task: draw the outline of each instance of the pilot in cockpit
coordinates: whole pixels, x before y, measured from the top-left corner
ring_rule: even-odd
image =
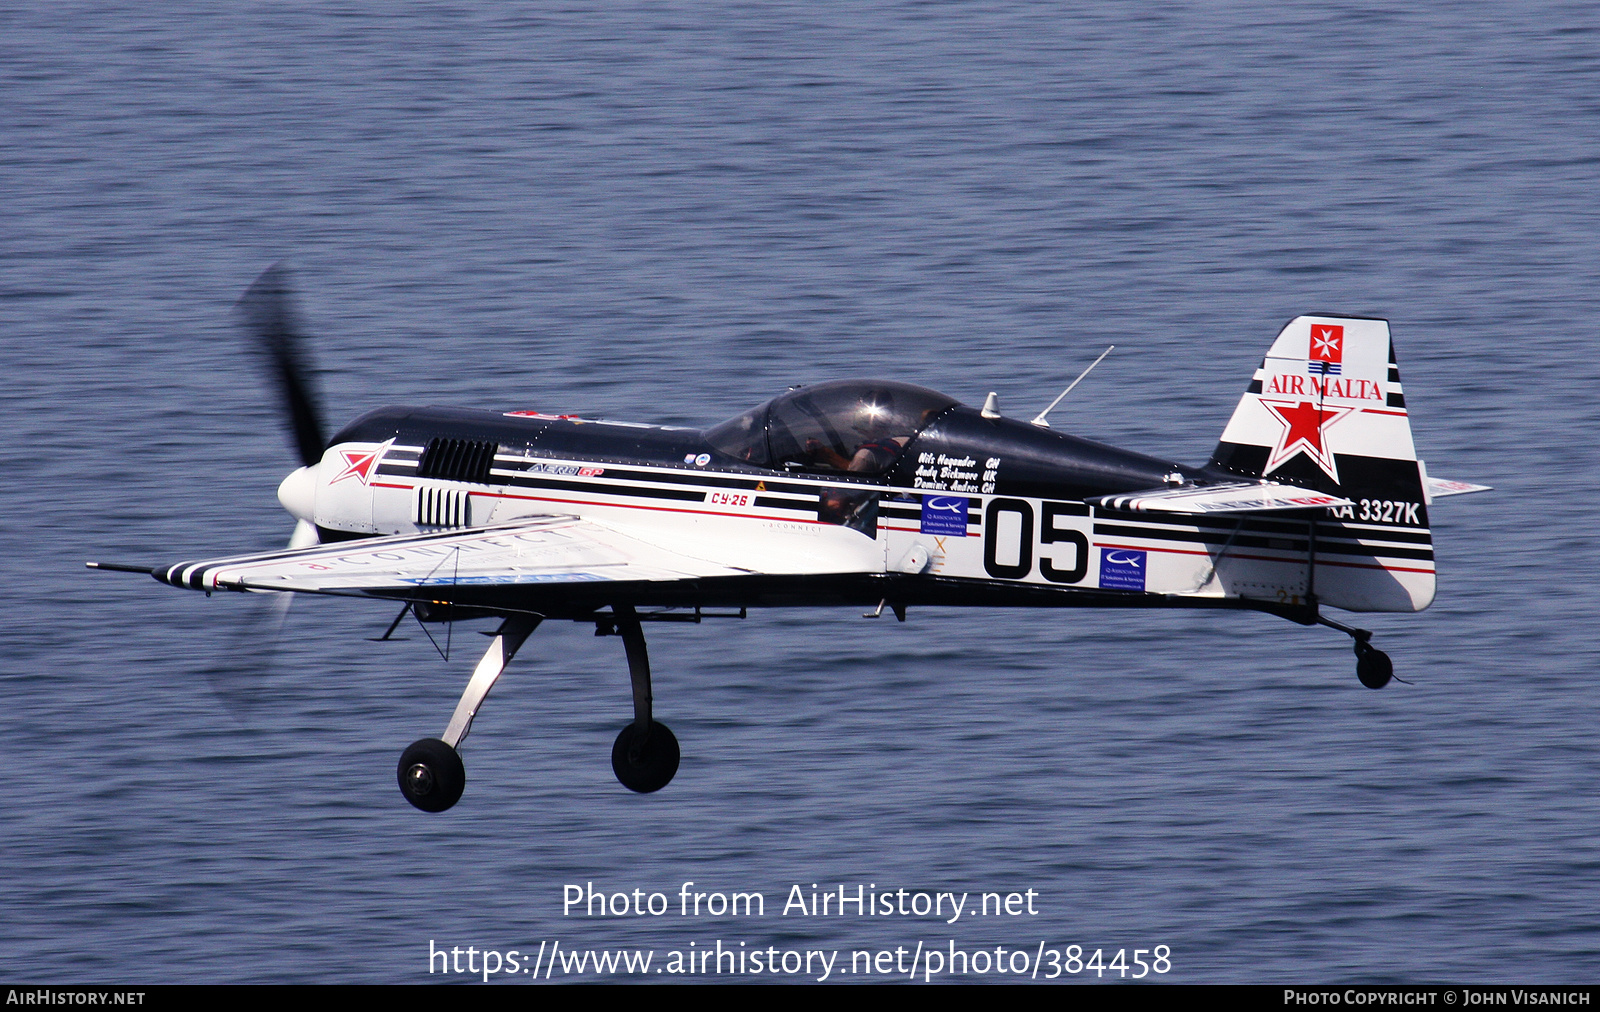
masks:
[[[846,471],[875,474],[887,471],[892,465],[902,449],[912,439],[910,435],[886,437],[869,437],[858,445],[853,455],[848,458],[830,446],[815,438],[808,439],[805,448],[814,464]]]

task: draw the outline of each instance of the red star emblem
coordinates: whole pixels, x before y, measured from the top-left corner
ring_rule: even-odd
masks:
[[[1327,408],[1305,401],[1284,403],[1264,400],[1260,401],[1284,427],[1269,457],[1263,473],[1270,473],[1298,453],[1305,453],[1337,484],[1339,480],[1333,454],[1326,444],[1325,437],[1326,429],[1353,412],[1355,408]]]
[[[369,475],[385,448],[381,448],[369,451],[340,451],[346,465],[343,471],[329,481],[330,485],[354,476],[365,486],[368,482]]]

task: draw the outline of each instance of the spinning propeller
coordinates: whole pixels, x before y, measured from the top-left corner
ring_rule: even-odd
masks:
[[[279,263],[267,269],[244,293],[237,305],[242,324],[254,352],[265,367],[271,384],[279,396],[291,442],[304,468],[293,473],[280,489],[280,499],[299,520],[289,545],[292,549],[319,543],[316,529],[310,518],[311,510],[307,495],[314,492],[315,483],[311,470],[317,468],[327,445],[309,353],[297,330],[286,270]]]
[[[314,472],[327,446],[311,359],[296,324],[287,272],[279,263],[265,270],[236,303],[241,324],[252,350],[265,367],[270,382],[279,398],[291,444],[303,465],[286,479],[279,491],[279,498],[298,518],[287,546],[294,549],[318,544],[318,532],[310,517],[315,484]],[[259,603],[239,635],[238,646],[208,672],[215,693],[237,715],[258,697],[257,685],[271,663],[294,594],[272,594]]]
[[[304,465],[313,466],[320,462],[326,444],[309,357],[302,339],[296,331],[287,274],[280,264],[268,268],[246,291],[237,304],[241,320],[254,349],[268,367],[269,375],[282,401],[293,443]]]

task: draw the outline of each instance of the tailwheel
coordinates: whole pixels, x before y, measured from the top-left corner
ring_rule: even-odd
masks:
[[[425,738],[414,743],[403,752],[398,765],[397,773],[400,789],[408,801],[420,810],[439,813],[450,808],[461,798],[465,784],[464,766],[455,748],[443,741],[435,738]]]
[[[672,731],[664,724],[652,720],[647,733],[641,733],[637,722],[626,725],[616,739],[612,753],[613,772],[624,787],[639,793],[652,793],[667,785],[676,773],[680,759],[679,745]]]
[[[1389,683],[1393,676],[1393,668],[1391,660],[1387,654],[1373,647],[1365,640],[1357,639],[1354,649],[1357,659],[1357,674],[1361,684],[1371,689],[1381,689]]]
[[[1369,644],[1373,634],[1369,631],[1352,627],[1320,615],[1315,615],[1314,622],[1338,630],[1351,636],[1357,661],[1357,676],[1362,685],[1371,689],[1382,689],[1394,678],[1392,662],[1388,655]]]

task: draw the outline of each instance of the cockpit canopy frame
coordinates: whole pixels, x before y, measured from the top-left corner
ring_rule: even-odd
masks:
[[[770,468],[880,476],[892,468],[900,454],[932,420],[960,403],[953,398],[920,386],[894,381],[848,379],[794,388],[706,431],[705,438],[716,450],[742,462]]]

